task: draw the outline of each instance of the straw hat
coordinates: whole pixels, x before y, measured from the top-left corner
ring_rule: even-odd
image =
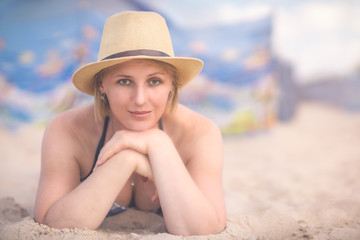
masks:
[[[79,68],[73,75],[72,80],[77,89],[90,95],[95,95],[95,90],[94,75],[103,69],[120,63],[134,59],[152,59],[162,61],[171,64],[177,69],[179,80],[182,86],[191,80],[201,71],[203,64],[201,60],[193,58],[181,57],[175,57],[169,32],[165,20],[159,14],[152,12],[140,12],[130,11],[116,14],[108,18],[104,26],[97,62],[90,63]]]

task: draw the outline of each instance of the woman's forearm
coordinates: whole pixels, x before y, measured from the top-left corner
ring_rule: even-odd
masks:
[[[191,178],[191,176],[181,173],[180,174],[179,166],[167,166],[166,168],[168,173],[172,172],[171,176],[166,174],[158,175],[154,172],[155,182],[162,182],[161,186],[157,184],[157,188],[167,228],[170,233],[178,235],[205,235],[218,233],[224,229],[224,224],[218,214],[216,209],[200,190]],[[168,179],[165,181],[162,179]]]
[[[158,151],[154,148],[150,147],[149,157],[152,165],[153,174],[165,220],[168,231],[174,234],[181,235],[199,235],[215,233],[219,232],[225,228],[225,221],[211,202],[203,193],[194,181],[185,166],[176,149],[168,137],[164,135],[156,140],[161,142],[154,142],[155,145],[162,146],[162,151]]]
[[[53,204],[48,211],[44,219],[43,223],[52,227],[59,228],[73,228],[71,227],[96,229],[102,222],[117,196],[133,172],[136,164],[132,156],[131,150],[125,150],[115,155],[104,164],[96,169],[87,179],[71,192]]]

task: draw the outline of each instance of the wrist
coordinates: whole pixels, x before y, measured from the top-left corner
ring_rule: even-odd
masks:
[[[158,154],[159,152],[163,152],[170,148],[173,144],[172,141],[168,135],[163,131],[162,130],[156,129],[157,130],[153,130],[151,137],[151,141],[149,141],[148,148],[148,154],[151,160],[152,158],[152,156],[154,156]]]
[[[128,149],[124,150],[123,150],[115,155],[114,154],[114,159],[116,162],[116,167],[115,169],[119,168],[126,169],[132,173],[134,172],[144,177],[152,180],[153,179],[151,167],[148,159],[147,156],[134,150]]]
[[[125,149],[114,155],[113,157],[116,162],[117,166],[122,167],[127,167],[125,168],[132,170],[130,171],[135,171],[137,163],[136,154],[138,154],[138,153],[130,149]]]

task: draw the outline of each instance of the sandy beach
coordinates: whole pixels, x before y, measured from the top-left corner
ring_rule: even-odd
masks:
[[[131,209],[123,213],[107,219],[97,231],[82,229],[54,229],[35,223],[32,218],[34,202],[40,169],[40,147],[44,127],[31,125],[12,131],[0,127],[0,239],[111,239],[163,239],[167,240],[186,239],[243,239],[251,240],[274,239],[327,239],[356,240],[360,238],[360,113],[351,113],[327,106],[313,103],[301,103],[295,118],[291,122],[278,124],[268,130],[249,135],[224,137],[225,160],[224,165],[224,189],[227,208],[227,228],[218,235],[182,237],[168,234],[162,218],[157,215]]]

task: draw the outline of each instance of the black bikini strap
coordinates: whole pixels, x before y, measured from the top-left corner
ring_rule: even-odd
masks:
[[[162,118],[160,118],[159,121],[158,125],[159,123],[159,129],[162,130],[163,130],[163,125]]]
[[[104,125],[102,135],[99,141],[96,152],[93,167],[94,167],[97,161],[98,156],[101,150],[104,145],[106,137],[107,130],[109,121],[109,117],[107,115],[104,122]]]
[[[95,158],[93,162],[93,165],[90,171],[87,176],[80,180],[81,182],[85,180],[86,178],[90,176],[90,175],[93,171],[95,167],[98,157],[99,154],[101,150],[104,145],[106,137],[107,127],[108,129],[109,118],[110,117],[106,116],[104,123],[102,135],[98,143],[98,145],[96,151]]]

